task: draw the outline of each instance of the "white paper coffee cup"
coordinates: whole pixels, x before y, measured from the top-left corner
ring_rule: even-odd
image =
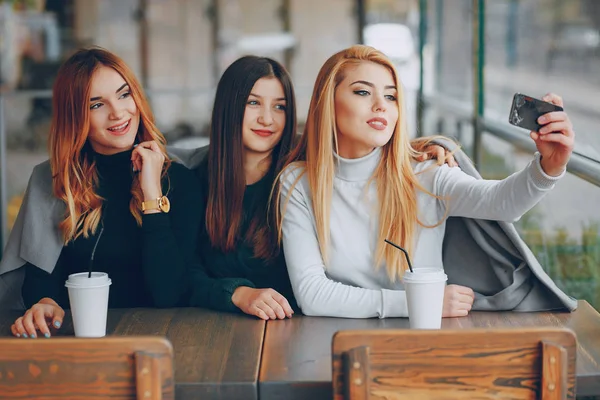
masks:
[[[76,337],[104,337],[106,333],[107,314],[108,308],[109,289],[112,282],[106,273],[98,272],[92,272],[91,277],[88,278],[88,272],[70,274],[65,284],[68,289],[68,293],[75,334]]]
[[[410,329],[440,329],[441,325],[443,306],[444,293],[447,279],[447,276],[441,268],[413,268],[413,272],[407,270],[403,277],[403,282],[406,293],[409,318]]]

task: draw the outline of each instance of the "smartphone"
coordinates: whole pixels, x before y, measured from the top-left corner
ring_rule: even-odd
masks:
[[[538,132],[542,126],[537,121],[540,116],[550,112],[559,111],[563,111],[562,107],[519,93],[514,95],[509,117],[509,123],[513,125],[533,131]]]

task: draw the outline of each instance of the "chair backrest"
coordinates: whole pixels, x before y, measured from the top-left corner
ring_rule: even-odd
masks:
[[[30,339],[4,338],[0,339],[0,399],[93,399],[98,398],[151,400],[174,399],[173,351],[171,344],[167,339],[159,337],[107,337],[95,339],[70,338]]]
[[[354,400],[373,399],[431,399],[500,398],[523,399],[575,399],[575,375],[576,339],[573,331],[557,328],[514,329],[438,330],[381,330],[341,331],[334,334],[332,351],[333,365],[333,391],[335,400],[350,399]]]

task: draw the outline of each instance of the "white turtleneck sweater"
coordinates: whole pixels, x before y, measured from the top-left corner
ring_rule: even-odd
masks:
[[[307,315],[355,318],[383,317],[404,317],[408,315],[405,293],[401,281],[392,282],[388,277],[385,265],[375,266],[376,241],[378,236],[378,212],[376,183],[370,180],[381,158],[381,148],[360,159],[345,159],[336,155],[336,163],[330,220],[330,245],[328,251],[329,262],[325,266],[318,244],[315,221],[307,175],[303,175],[292,190],[293,184],[304,168],[293,165],[287,167],[281,178],[281,209],[286,211],[283,217],[283,246],[288,270],[295,297],[303,313]],[[439,167],[432,161],[414,164],[414,170],[425,189],[438,196],[443,196],[447,200],[440,200],[418,190],[417,202],[420,221],[427,225],[436,224],[443,219],[447,208],[447,216],[455,216],[512,222],[518,219],[544,197],[560,177],[550,177],[543,172],[537,152],[535,158],[521,171],[499,181],[475,179],[458,168],[451,168],[446,165]],[[442,246],[445,230],[445,221],[434,228],[417,228],[412,259],[413,268],[442,267]]]

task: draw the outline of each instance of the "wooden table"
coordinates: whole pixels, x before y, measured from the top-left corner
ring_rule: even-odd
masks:
[[[222,313],[196,308],[179,308],[177,309],[109,309],[107,325],[107,333],[111,335],[157,335],[167,337],[173,345],[177,400],[192,399],[258,399],[257,384],[261,352],[266,322],[244,315]],[[4,336],[10,335],[10,325],[20,314],[3,312],[0,316],[0,334]],[[70,336],[74,335],[71,317],[66,317],[59,336]],[[41,338],[32,340],[47,340]]]
[[[269,321],[267,325],[259,379],[260,400],[287,399],[306,399],[315,400],[332,398],[331,368],[331,338],[336,331],[352,329],[408,329],[408,320],[400,318],[388,319],[368,319],[364,320],[295,316],[291,320]],[[600,396],[600,315],[586,301],[580,301],[578,310],[572,313],[559,313],[473,312],[467,317],[448,319],[443,320],[442,329],[495,328],[538,326],[547,326],[568,327],[576,333],[578,342],[577,365],[577,396]]]

